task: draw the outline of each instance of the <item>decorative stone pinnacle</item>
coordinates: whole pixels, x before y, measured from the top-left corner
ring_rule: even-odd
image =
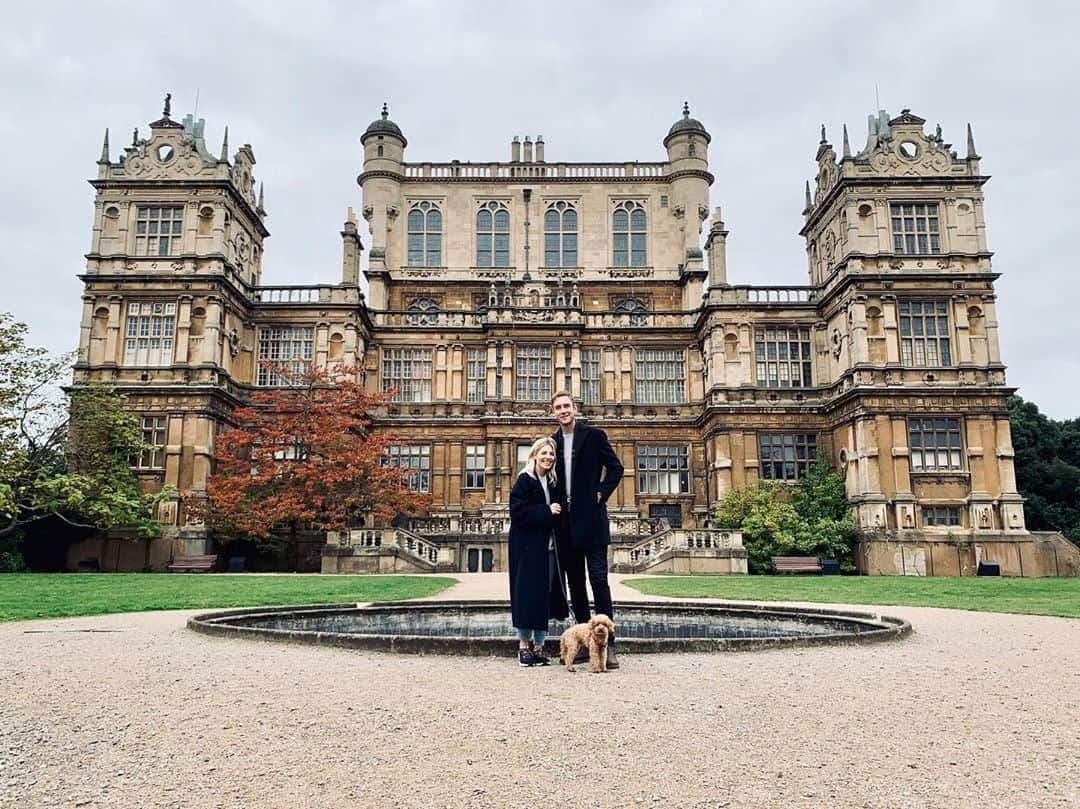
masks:
[[[388,106],[386,102],[384,102],[381,112],[381,118],[384,120],[388,119]]]
[[[138,146],[138,128],[136,127],[133,131],[133,135],[132,146]]]
[[[826,144],[827,142],[826,129],[825,124],[822,124],[821,127],[820,144]]]
[[[683,110],[683,115],[684,119],[689,118],[690,114],[690,110],[689,106],[688,101],[684,101]]]
[[[171,113],[171,93],[167,93],[164,100],[163,117],[169,118]]]

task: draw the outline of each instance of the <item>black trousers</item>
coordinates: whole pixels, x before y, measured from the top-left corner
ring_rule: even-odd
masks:
[[[565,547],[560,555],[567,579],[573,612],[577,622],[587,622],[590,618],[590,611],[588,593],[586,589],[586,572],[591,586],[596,612],[613,618],[613,608],[608,580],[608,546],[596,545],[580,549]]]

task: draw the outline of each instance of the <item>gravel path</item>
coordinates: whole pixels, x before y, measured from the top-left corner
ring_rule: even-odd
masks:
[[[623,656],[622,670],[603,676],[516,667],[509,647],[505,658],[412,657],[205,637],[185,629],[188,611],[0,624],[0,807],[282,807],[519,807],[572,805],[608,807],[1075,807],[1080,803],[1080,620],[890,607],[881,611],[910,619],[916,634],[893,644],[702,655]],[[444,598],[496,597],[505,590],[503,575],[467,577]]]

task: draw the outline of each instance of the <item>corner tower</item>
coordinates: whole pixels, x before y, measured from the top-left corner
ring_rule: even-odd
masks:
[[[691,117],[688,102],[684,102],[681,118],[672,125],[663,142],[668,158],[673,200],[673,213],[680,222],[683,247],[683,259],[680,270],[685,282],[684,307],[692,309],[700,305],[705,273],[701,240],[701,228],[709,213],[709,189],[714,179],[708,170],[708,147],[712,138],[701,122]]]
[[[408,143],[399,126],[389,118],[388,107],[384,102],[380,117],[371,123],[361,137],[364,152],[363,171],[358,178],[363,200],[362,215],[368,223],[371,235],[371,247],[369,253],[369,269],[364,273],[369,283],[369,302],[373,308],[382,309],[387,306],[386,287],[389,267],[401,264],[400,257],[387,254],[395,249],[390,235],[402,211],[402,196],[401,183],[404,177],[404,151]]]
[[[848,413],[834,425],[833,437],[859,525],[864,531],[936,529],[946,525],[993,541],[993,532],[1024,532],[1022,498],[1017,494],[1006,400],[1009,394],[999,350],[991,253],[986,244],[982,186],[987,182],[968,127],[966,155],[962,157],[944,140],[940,126],[927,133],[924,119],[906,109],[892,119],[883,111],[870,117],[866,145],[853,155],[845,126],[839,159],[822,126],[814,188],[807,184],[803,228],[811,281],[819,309],[826,383],[832,388],[834,414]]]
[[[154,491],[170,485],[177,496],[160,504],[157,516],[166,528],[166,537],[183,543],[164,552],[203,553],[207,540],[201,525],[186,515],[181,503],[205,493],[215,433],[239,400],[237,381],[252,377],[255,332],[251,317],[253,291],[260,281],[266,214],[262,189],[255,184],[253,148],[245,144],[229,158],[227,129],[218,157],[210,152],[204,140],[204,121],[186,116],[182,123],[171,118],[171,96],[166,96],[162,117],[150,124],[148,138],[137,131],[114,163],[107,131],[98,164],[93,231],[84,275],[83,313],[74,384],[106,382],[115,386],[141,418],[145,439],[160,449],[136,459],[135,466],[142,488]]]

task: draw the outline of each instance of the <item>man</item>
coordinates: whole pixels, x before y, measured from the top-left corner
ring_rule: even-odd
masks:
[[[559,557],[566,574],[576,622],[586,622],[591,618],[585,580],[587,571],[597,613],[614,617],[608,578],[607,554],[610,537],[606,503],[618,485],[624,470],[605,433],[577,420],[575,404],[567,391],[559,391],[552,398],[552,412],[560,428],[553,434],[557,450],[558,493],[565,504],[560,520],[558,533]],[[608,646],[608,669],[618,668],[613,636]]]

